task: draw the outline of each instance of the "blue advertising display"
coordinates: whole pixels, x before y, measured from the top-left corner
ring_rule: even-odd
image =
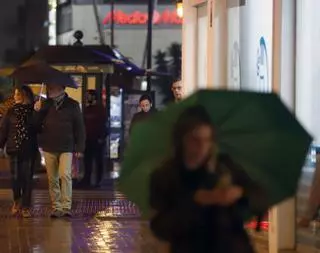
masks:
[[[271,90],[270,84],[269,81],[269,64],[268,53],[265,38],[263,37],[260,38],[258,49],[257,52],[257,91],[266,92],[270,92]]]

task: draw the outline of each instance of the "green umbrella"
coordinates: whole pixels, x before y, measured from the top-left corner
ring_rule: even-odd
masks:
[[[173,127],[180,114],[189,107],[201,104],[208,112],[217,131],[217,136],[219,151],[228,154],[236,163],[240,164],[248,175],[263,188],[267,195],[268,206],[272,206],[295,194],[303,165],[312,139],[276,94],[244,92],[201,90],[178,104],[171,105],[163,111],[156,114],[148,120],[137,124],[133,129],[123,163],[119,182],[120,190],[132,201],[138,205],[143,214],[147,216],[149,211],[148,198],[149,179],[150,173],[158,167],[160,163],[170,157],[173,151],[172,138]]]

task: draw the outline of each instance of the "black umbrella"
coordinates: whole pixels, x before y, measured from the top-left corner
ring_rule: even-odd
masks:
[[[55,69],[48,65],[44,63],[36,63],[29,65],[20,67],[15,70],[11,75],[11,77],[17,80],[21,83],[32,84],[41,84],[39,83],[47,84],[60,85],[73,88],[78,88],[76,82],[67,74]]]

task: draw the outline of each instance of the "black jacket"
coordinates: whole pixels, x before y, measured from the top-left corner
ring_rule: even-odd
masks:
[[[40,112],[35,112],[35,119],[39,134],[38,139],[40,147],[46,152],[58,153],[71,152],[84,152],[85,146],[85,130],[83,118],[78,102],[66,96],[61,106],[57,110],[52,99],[45,100]]]
[[[258,188],[244,174],[234,170],[234,184],[243,186],[247,195],[236,205],[230,207],[210,206],[200,206],[193,201],[194,192],[201,188],[208,189],[212,189],[217,186],[219,179],[219,173],[211,173],[207,172],[206,168],[202,168],[197,171],[190,172],[184,169],[182,164],[175,161],[171,161],[155,172],[151,175],[150,190],[150,206],[155,211],[155,215],[151,220],[150,226],[155,235],[160,239],[170,243],[172,253],[254,253],[254,251],[244,228],[243,218],[240,214],[242,208],[246,209],[250,204],[251,198],[250,194]],[[219,166],[230,168],[234,166],[231,160],[225,156],[220,156],[218,162]]]
[[[134,114],[132,119],[131,122],[129,130],[129,132],[130,134],[132,130],[135,124],[136,125],[138,123],[143,121],[147,119],[155,113],[157,112],[157,110],[152,108],[151,108],[149,112],[145,112],[141,111],[137,113]]]
[[[4,148],[6,145],[6,152],[10,155],[20,153],[24,155],[29,155],[33,152],[37,152],[37,145],[36,130],[33,123],[33,109],[31,105],[27,105],[17,104],[8,110],[6,114],[3,118],[1,123],[0,134],[0,148]],[[22,121],[19,121],[19,117],[23,117]]]

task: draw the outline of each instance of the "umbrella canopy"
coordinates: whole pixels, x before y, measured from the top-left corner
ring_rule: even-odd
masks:
[[[17,79],[20,83],[33,84],[41,84],[39,83],[49,84],[60,85],[73,88],[77,88],[78,87],[75,81],[67,74],[55,69],[48,65],[44,63],[38,63],[20,67],[14,71],[11,75],[11,77]]]
[[[173,152],[172,135],[174,125],[181,113],[189,107],[197,105],[203,106],[208,113],[216,130],[218,149],[221,153],[226,153],[238,164],[243,168],[248,176],[262,187],[267,196],[264,206],[270,207],[295,194],[303,165],[312,139],[282,102],[276,94],[266,94],[246,92],[214,91],[203,90],[196,93],[180,103],[171,105],[165,110],[156,114],[147,121],[139,123],[134,126],[128,147],[126,151],[119,182],[120,189],[126,194],[128,198],[137,204],[146,216],[149,211],[148,198],[149,176],[159,165],[163,161],[171,157]]]
[[[116,68],[119,68],[133,75],[138,76],[143,76],[146,74],[146,70],[141,68],[140,68],[133,63],[129,61],[125,58],[123,57],[119,57],[117,58],[113,56],[102,52],[97,50],[93,50],[94,53],[101,56],[101,57],[105,58],[105,60],[110,62],[115,65]]]

